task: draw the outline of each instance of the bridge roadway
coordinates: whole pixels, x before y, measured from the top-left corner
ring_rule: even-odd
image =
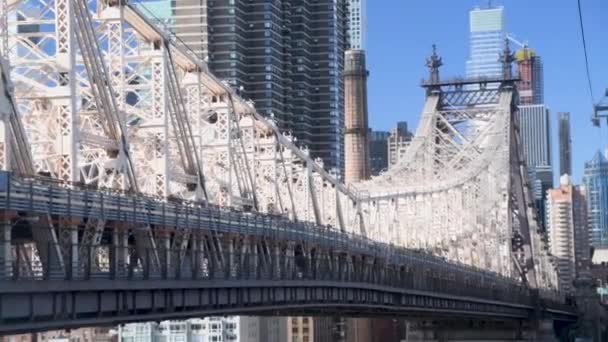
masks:
[[[89,190],[36,179],[26,179],[7,172],[0,172],[0,209],[4,216],[0,249],[0,334],[130,322],[221,315],[286,315],[293,314],[328,315],[399,315],[416,317],[503,320],[528,320],[538,316],[564,322],[576,320],[575,309],[566,305],[553,294],[533,291],[512,279],[420,252],[372,241],[363,237],[303,222],[294,222],[278,216],[231,211],[195,203],[167,201],[112,191]],[[78,246],[78,239],[73,239],[69,246],[58,246],[62,253],[53,254],[53,246],[46,247],[46,257],[22,252],[32,245],[31,234],[35,229],[49,229],[42,224],[45,215],[55,222],[82,222],[96,218],[107,222],[103,240],[96,246]],[[152,230],[156,245],[146,250],[136,247],[131,233],[139,229]]]

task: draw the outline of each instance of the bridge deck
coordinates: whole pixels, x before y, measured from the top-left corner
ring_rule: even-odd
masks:
[[[198,203],[163,201],[148,197],[117,192],[70,188],[61,184],[32,179],[22,179],[6,172],[0,172],[0,209],[25,217],[44,214],[54,217],[94,218],[121,224],[123,228],[161,230],[176,232],[189,228],[197,236],[189,249],[177,248],[161,241],[154,248],[142,251],[132,244],[119,245],[70,246],[67,258],[74,264],[66,270],[48,268],[39,272],[23,272],[20,258],[0,263],[0,333],[77,326],[222,314],[288,314],[292,312],[320,314],[347,310],[396,315],[479,317],[510,319],[527,319],[536,312],[537,296],[515,280],[465,265],[448,262],[432,255],[372,241],[364,237],[303,222],[293,222],[277,216],[231,211]],[[574,320],[574,311],[547,293],[541,293],[545,313],[557,319]],[[159,265],[150,261],[151,255],[161,256]],[[251,241],[252,245],[236,244],[236,240]]]

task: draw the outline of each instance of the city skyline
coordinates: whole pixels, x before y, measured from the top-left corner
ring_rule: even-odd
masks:
[[[469,0],[456,2],[440,1],[441,5],[420,2],[404,3],[394,0],[389,0],[387,4],[378,5],[368,4],[368,67],[370,71],[369,86],[369,113],[370,127],[374,130],[389,130],[396,121],[418,122],[420,110],[422,106],[423,90],[419,86],[420,79],[426,77],[425,70],[420,67],[431,49],[431,44],[436,43],[438,51],[444,62],[441,72],[442,77],[465,75],[465,63],[469,57],[469,11],[478,6],[486,6],[485,2]],[[532,4],[520,0],[511,2],[495,2],[494,5],[504,5],[507,32],[520,41],[529,42],[543,59],[544,68],[545,104],[552,109],[550,118],[552,127],[557,127],[557,112],[570,111],[572,120],[572,154],[573,178],[576,184],[581,181],[584,162],[592,157],[595,151],[608,143],[604,129],[593,128],[590,119],[592,110],[587,85],[576,3],[558,6],[546,0],[541,0]],[[608,69],[600,68],[600,56],[608,54],[608,48],[602,44],[601,28],[607,25],[599,21],[599,13],[608,9],[608,4],[602,4],[600,0],[594,0],[583,3],[583,17],[585,25],[595,99],[597,102],[608,85]],[[446,25],[429,25],[422,22],[426,13],[433,13],[436,18],[449,24],[450,29],[446,31]],[[557,164],[558,146],[557,130],[553,129],[551,133],[553,164]],[[398,36],[400,44],[388,44],[387,39]],[[399,26],[392,25],[395,21],[402,22]],[[390,30],[394,31],[393,35],[385,35]],[[549,17],[559,20],[547,21]],[[553,39],[557,35],[561,36],[559,40]],[[402,17],[410,18],[403,22]]]

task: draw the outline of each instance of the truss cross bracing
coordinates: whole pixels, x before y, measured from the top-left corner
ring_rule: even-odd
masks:
[[[513,79],[430,83],[420,123],[404,163],[369,181],[346,185],[324,170],[322,160],[313,160],[306,151],[296,147],[291,136],[278,131],[273,121],[258,114],[252,104],[243,100],[210,73],[205,62],[164,27],[154,25],[138,8],[120,2],[97,0],[0,0],[0,50],[3,61],[2,121],[0,159],[3,169],[30,176],[45,176],[70,189],[108,189],[152,196],[160,202],[185,201],[199,205],[282,216],[294,222],[311,222],[330,231],[359,234],[390,247],[383,253],[391,254],[390,246],[424,250],[443,258],[521,280],[530,287],[556,290],[556,276],[535,219],[516,131]],[[59,263],[59,272],[72,272],[83,259],[105,260],[113,244],[134,245],[139,252],[152,254],[138,261],[142,267],[159,267],[172,258],[165,249],[181,257],[197,245],[193,227],[145,222],[127,226],[103,217],[59,217],[42,213],[21,218],[14,212],[5,212],[5,222],[34,220],[46,228],[25,235],[15,248],[29,247],[31,258],[20,252],[14,254],[49,269],[51,259]],[[222,248],[219,244],[209,243],[208,248]],[[101,260],[94,266],[103,269]],[[89,256],[91,250],[100,255]]]

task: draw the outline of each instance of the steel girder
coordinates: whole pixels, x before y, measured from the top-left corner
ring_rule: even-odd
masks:
[[[521,148],[518,140],[514,101],[514,86],[508,81],[487,86],[456,86],[448,84],[434,92],[429,92],[418,129],[407,152],[405,162],[370,180],[355,185],[369,193],[363,204],[368,229],[378,231],[383,241],[394,241],[400,245],[427,250],[447,258],[521,279],[533,287],[556,289],[555,270],[544,247],[544,241],[534,215],[522,161]]]
[[[324,171],[322,161],[311,159],[306,150],[296,148],[293,137],[278,131],[271,119],[261,117],[254,108],[208,72],[205,62],[174,39],[173,33],[152,24],[150,19],[130,5],[80,0],[40,0],[21,2],[1,0],[2,51],[10,60],[18,110],[29,138],[35,169],[60,180],[113,188],[133,189],[165,199],[202,200],[206,203],[243,211],[266,212],[296,220],[314,222],[330,229],[363,234],[371,239],[431,251],[446,258],[511,276],[519,276],[513,263],[512,238],[523,229],[530,252],[526,255],[525,269],[542,272],[540,287],[554,287],[551,267],[542,252],[542,241],[528,215],[525,189],[516,192],[525,181],[525,174],[510,172],[522,157],[510,154],[518,144],[513,138],[512,90],[502,87],[477,89],[447,86],[442,92],[429,92],[417,133],[407,154],[406,163],[371,181],[347,186],[339,182],[336,176]],[[50,244],[61,244],[62,256],[71,261],[62,267],[66,272],[87,260],[85,250],[70,252],[73,244],[100,246],[100,258],[109,251],[116,224],[96,219],[62,222],[50,217],[48,224],[62,227],[58,236],[38,237],[38,255]],[[127,228],[122,239],[135,238],[141,255],[146,250],[171,246],[182,250],[175,255],[157,254],[149,261],[158,266],[181,255],[195,242],[190,230],[168,235],[161,228],[145,226]],[[23,25],[54,28],[50,30],[22,30]],[[207,248],[221,248],[212,239]],[[520,176],[512,186],[510,177]],[[84,44],[97,39],[100,44]]]

